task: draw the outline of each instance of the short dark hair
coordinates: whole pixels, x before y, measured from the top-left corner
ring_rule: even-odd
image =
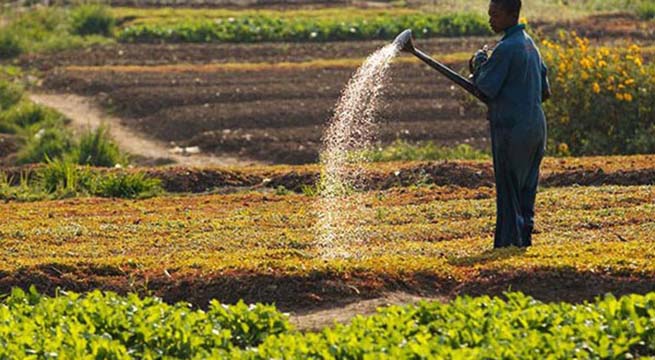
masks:
[[[522,5],[522,1],[520,0],[492,0],[490,1],[502,7],[509,13],[516,14],[520,14],[521,9]]]

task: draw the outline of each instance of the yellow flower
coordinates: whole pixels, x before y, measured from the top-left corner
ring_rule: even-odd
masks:
[[[561,143],[558,145],[558,149],[561,154],[569,154],[569,148],[567,144],[565,143]]]
[[[627,85],[631,85],[635,83],[635,80],[631,78],[626,80],[625,79],[625,84]]]
[[[641,58],[635,58],[634,62],[638,67],[642,67],[643,65]]]
[[[624,100],[624,95],[621,93],[616,93],[615,97],[616,97],[617,100],[622,101]]]
[[[593,92],[597,94],[600,93],[601,89],[600,85],[596,82],[595,81],[592,87]]]
[[[528,22],[528,21],[526,17],[521,17],[519,21],[519,23],[524,24],[526,24],[527,26]]]
[[[583,68],[588,69],[590,69],[593,65],[593,61],[586,57],[581,60],[580,59],[580,64]]]
[[[587,80],[589,78],[589,74],[585,71],[584,70],[581,74],[582,81],[583,80]]]
[[[625,93],[624,96],[624,100],[627,102],[631,102],[633,101],[633,97],[632,94],[628,93]]]
[[[598,66],[601,67],[606,67],[608,65],[607,62],[603,61],[605,60],[601,60],[598,62]]]

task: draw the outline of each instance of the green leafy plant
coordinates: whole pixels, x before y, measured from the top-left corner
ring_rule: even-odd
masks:
[[[15,287],[0,305],[4,320],[0,325],[0,336],[4,341],[0,351],[0,358],[23,358],[29,355],[52,354],[67,358],[191,358],[277,359],[334,358],[342,359],[379,358],[407,359],[412,358],[436,358],[481,359],[513,357],[524,359],[561,358],[631,358],[655,355],[655,326],[651,320],[655,313],[655,294],[625,296],[618,299],[610,295],[592,302],[575,305],[564,303],[545,304],[520,293],[506,293],[503,299],[496,297],[459,297],[448,303],[422,302],[416,305],[386,307],[369,317],[357,317],[347,325],[336,325],[318,332],[301,333],[292,330],[286,317],[271,306],[238,304],[226,305],[213,301],[207,311],[193,310],[185,303],[169,305],[154,297],[139,298],[135,293],[123,297],[110,292],[94,291],[84,295],[62,291],[55,297],[41,296],[33,287],[27,292]]]
[[[489,35],[490,31],[485,17],[476,13],[459,13],[438,15],[430,14],[416,13],[397,16],[386,14],[373,17],[332,17],[324,18],[306,17],[288,18],[253,14],[236,17],[213,19],[179,19],[172,23],[168,21],[139,23],[123,28],[118,35],[119,40],[127,42],[151,42],[155,41],[178,42],[211,42],[215,41],[228,42],[293,41],[320,41],[382,39],[393,39],[398,33],[407,28],[413,28],[417,37],[480,35]]]
[[[141,358],[219,358],[227,355],[231,349],[257,346],[264,338],[289,330],[287,318],[270,306],[238,304],[234,306],[228,306],[213,302],[208,311],[192,310],[186,302],[169,305],[154,297],[140,298],[134,294],[124,296],[96,291],[84,295],[61,291],[57,297],[42,296],[33,288],[26,292],[16,287],[0,306],[0,311],[6,315],[0,327],[0,336],[4,346],[0,350],[0,358],[24,358],[30,355],[45,357],[52,353],[64,358],[105,358],[118,359]]]

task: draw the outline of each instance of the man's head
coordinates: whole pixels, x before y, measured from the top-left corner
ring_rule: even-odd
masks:
[[[499,33],[517,24],[518,22],[522,4],[521,0],[491,0],[488,13],[490,18],[489,22],[494,32]]]

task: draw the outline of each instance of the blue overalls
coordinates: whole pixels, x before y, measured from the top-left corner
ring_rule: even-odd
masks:
[[[520,24],[506,30],[504,36],[498,44],[490,57],[474,74],[474,84],[490,99],[488,115],[490,122],[494,170],[495,174],[497,198],[496,227],[494,241],[494,248],[513,246],[526,247],[531,245],[531,235],[534,224],[534,208],[539,176],[539,168],[544,154],[546,142],[546,119],[541,105],[543,93],[548,89],[547,70],[533,41],[524,30],[525,26]]]

